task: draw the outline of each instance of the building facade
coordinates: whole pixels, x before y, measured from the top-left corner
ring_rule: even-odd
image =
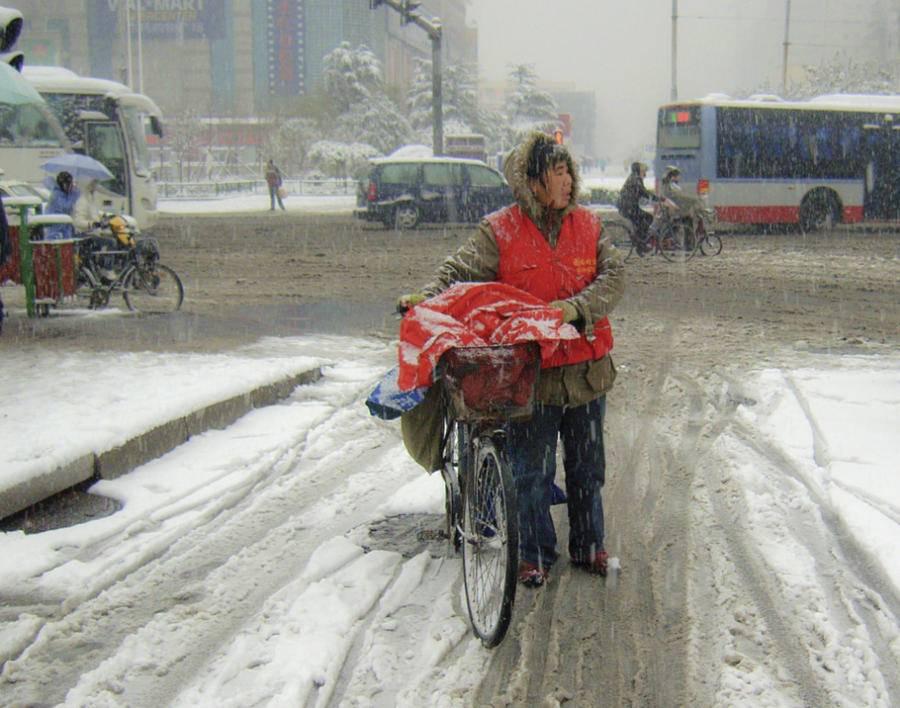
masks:
[[[431,44],[425,32],[414,25],[402,26],[398,14],[385,6],[372,10],[367,0],[107,0],[7,0],[25,14],[25,28],[20,45],[29,64],[62,65],[83,75],[114,79],[152,97],[167,114],[192,110],[204,115],[228,115],[247,116],[270,112],[286,99],[307,95],[321,86],[324,56],[342,42],[369,47],[383,64],[385,83],[406,90],[417,58],[431,59]],[[465,21],[465,0],[426,0],[419,9],[424,16],[440,17],[443,29],[442,56],[445,63],[477,63],[477,34]]]

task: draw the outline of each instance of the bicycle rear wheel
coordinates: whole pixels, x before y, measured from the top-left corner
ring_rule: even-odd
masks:
[[[696,248],[696,240],[693,233],[687,225],[681,222],[672,223],[672,228],[668,232],[664,231],[659,242],[660,251],[666,260],[672,262],[685,262],[694,256]]]
[[[182,305],[184,294],[183,286],[176,272],[166,265],[157,264],[151,269],[143,270],[135,267],[126,278],[123,287],[123,296],[127,305],[130,310],[146,313],[167,313],[177,311]]]
[[[474,632],[488,648],[496,646],[502,641],[509,626],[515,596],[518,559],[518,531],[515,487],[508,464],[492,438],[483,435],[477,442],[473,467],[463,487],[463,516],[462,521],[464,578],[468,611]]]

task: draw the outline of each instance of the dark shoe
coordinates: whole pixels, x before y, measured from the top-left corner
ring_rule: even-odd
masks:
[[[532,587],[534,588],[543,586],[549,579],[549,568],[540,567],[527,561],[520,561],[518,568],[518,581],[527,587]]]
[[[606,577],[608,572],[608,554],[605,550],[601,550],[586,558],[571,558],[572,564],[585,570],[590,573]]]

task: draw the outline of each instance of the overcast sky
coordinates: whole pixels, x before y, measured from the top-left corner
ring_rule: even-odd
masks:
[[[654,138],[655,109],[670,98],[672,0],[471,0],[469,16],[479,27],[479,60],[482,79],[503,80],[510,64],[533,63],[542,81],[573,83],[575,88],[596,91],[599,152],[612,159],[625,160]],[[679,99],[696,98],[714,92],[734,94],[751,90],[766,82],[774,86],[780,85],[786,0],[679,0],[677,86]],[[861,20],[857,11],[869,9],[880,0],[792,0],[792,41],[796,42],[793,58],[800,60],[824,52],[830,55],[846,44],[843,33]]]

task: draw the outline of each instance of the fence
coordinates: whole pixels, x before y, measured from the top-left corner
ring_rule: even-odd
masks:
[[[240,194],[268,194],[268,188],[264,179],[256,180],[233,180],[180,182],[172,181],[156,183],[159,199],[214,199],[229,195]],[[284,185],[291,195],[306,195],[329,196],[351,195],[356,193],[356,183],[351,179],[317,178],[319,179],[284,179]]]

